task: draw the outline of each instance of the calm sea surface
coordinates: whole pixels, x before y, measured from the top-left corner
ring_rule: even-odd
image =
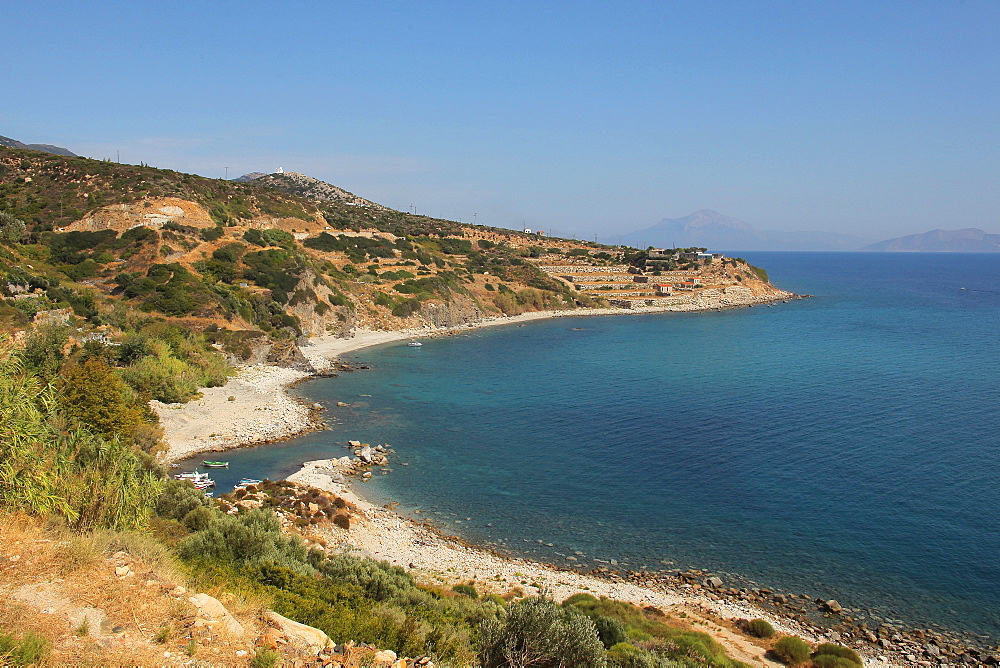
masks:
[[[1000,637],[1000,254],[756,253],[742,255],[767,269],[777,286],[816,298],[767,307],[697,314],[562,318],[426,341],[420,349],[394,343],[354,354],[373,369],[310,382],[298,391],[314,400],[329,402],[334,429],[285,443],[227,454],[231,470],[215,475],[223,485],[243,476],[280,478],[308,459],[343,456],[348,438],[395,446],[394,472],[361,488],[375,501],[394,500],[456,534],[520,555],[569,565],[565,557],[582,551],[577,564],[619,563],[621,568],[704,568],[725,574],[728,582],[750,581],[782,590],[836,598],[843,604],[916,625],[935,624]]]

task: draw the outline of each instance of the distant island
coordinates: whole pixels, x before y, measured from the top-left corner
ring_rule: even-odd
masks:
[[[653,226],[623,235],[622,242],[640,247],[653,246],[699,246],[731,250],[770,250],[821,251],[826,250],[849,251],[858,250],[872,239],[837,232],[761,230],[742,220],[707,209],[703,209],[686,216],[675,219],[663,219]]]
[[[967,228],[958,230],[948,230],[936,229],[925,233],[903,236],[883,241],[866,246],[860,250],[867,251],[896,252],[1000,252],[1000,234],[991,234],[977,228]]]

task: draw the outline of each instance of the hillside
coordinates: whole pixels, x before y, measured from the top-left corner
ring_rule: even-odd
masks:
[[[297,174],[270,175],[245,182],[230,182],[157,169],[4,148],[0,150],[0,209],[5,217],[6,257],[10,265],[0,286],[0,327],[13,332],[43,314],[69,308],[75,317],[113,337],[144,319],[161,318],[210,335],[234,360],[259,358],[274,341],[350,332],[354,328],[450,327],[491,316],[606,305],[615,294],[588,289],[547,269],[564,261],[601,267],[624,263],[626,250],[407,214],[377,206],[331,185]],[[632,281],[656,282],[653,273],[635,265]],[[695,278],[712,259],[679,268]],[[774,290],[757,293],[753,299],[783,296]],[[653,296],[647,287],[634,297]],[[680,287],[684,275],[670,277]]]
[[[924,233],[904,236],[887,240],[866,246],[861,250],[868,251],[895,252],[1000,252],[1000,234],[990,234],[978,228],[967,228],[958,230],[945,230],[937,229]]]
[[[0,136],[0,146],[37,151],[72,157],[77,155],[65,148],[47,144],[25,144],[21,142],[4,136]]]

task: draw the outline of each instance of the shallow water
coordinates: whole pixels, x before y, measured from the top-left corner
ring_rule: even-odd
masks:
[[[425,342],[421,349],[394,343],[354,354],[373,370],[312,381],[297,390],[312,399],[331,403],[328,417],[345,425],[276,445],[229,453],[230,471],[214,475],[224,485],[244,476],[277,478],[294,470],[301,461],[347,454],[343,441],[390,442],[398,451],[391,476],[376,477],[363,491],[376,499],[391,500],[454,533],[522,555],[567,564],[567,554],[590,566],[615,560],[626,568],[699,567],[784,590],[838,598],[843,604],[919,625],[941,624],[1000,638],[1000,388],[996,339],[1000,316],[1000,255],[944,254],[744,253],[748,260],[767,268],[777,286],[817,297],[768,307],[696,314],[564,318],[487,329]]]

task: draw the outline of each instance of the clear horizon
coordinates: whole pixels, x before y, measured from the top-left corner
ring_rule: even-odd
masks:
[[[606,240],[702,209],[713,209],[764,230],[840,232],[877,240],[937,229],[979,228],[1000,233],[1000,91],[1000,4],[981,1],[957,3],[849,2],[585,3],[372,3],[365,6],[329,3],[205,5],[186,2],[150,6],[112,2],[88,7],[43,1],[4,8],[8,103],[0,114],[0,134],[28,143],[55,143],[87,157],[114,158],[218,178],[281,168],[314,176],[396,209],[500,227],[542,229],[556,235]]]

